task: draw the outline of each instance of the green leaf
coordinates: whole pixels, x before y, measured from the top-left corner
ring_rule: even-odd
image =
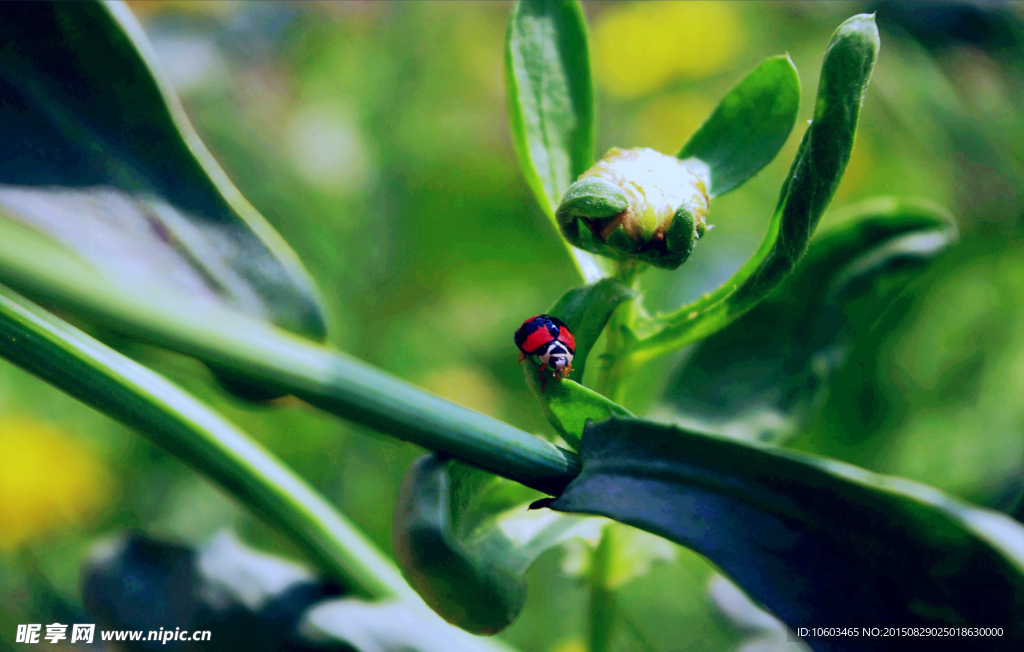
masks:
[[[683,544],[705,556],[792,629],[823,624],[861,627],[868,623],[890,623],[905,626],[1004,626],[1001,639],[962,639],[957,643],[966,649],[1016,649],[1024,633],[1018,611],[1024,597],[1024,527],[1004,515],[973,506],[930,487],[902,479],[882,476],[834,460],[729,438],[709,436],[641,420],[615,418],[587,427],[582,442],[583,471],[558,498],[542,502],[559,511],[607,516]],[[878,650],[877,639],[844,639],[839,647],[833,638],[810,636],[805,640],[817,650]]]
[[[613,414],[631,416],[628,411],[601,395],[581,385],[588,356],[612,314],[621,304],[637,297],[638,293],[617,280],[608,278],[593,284],[570,289],[546,313],[559,318],[573,334],[576,346],[569,380],[553,379],[548,371],[542,379],[539,364],[532,358],[524,362],[524,372],[527,384],[537,398],[543,412],[558,433],[571,445],[577,446],[587,419],[601,420]]]
[[[133,428],[164,449],[204,474],[262,517],[268,519],[333,576],[345,579],[366,596],[413,596],[392,562],[313,488],[227,420],[166,379],[109,348],[0,285],[0,355],[92,407]]]
[[[696,159],[700,162],[693,167],[700,169],[707,165],[707,187],[710,197],[721,195],[737,187],[756,174],[775,157],[793,129],[799,107],[801,90],[799,78],[795,66],[787,55],[768,58],[748,74],[728,93],[708,119],[689,140],[677,156],[681,159]]]
[[[844,365],[848,344],[858,333],[870,329],[905,285],[923,272],[958,237],[952,218],[939,208],[925,202],[902,199],[874,199],[843,210],[842,225],[815,239],[799,267],[765,300],[724,329],[699,343],[677,373],[663,399],[678,413],[677,423],[689,428],[778,443],[800,431],[814,417],[826,397],[832,376]]]
[[[862,102],[878,54],[879,38],[873,15],[861,14],[848,19],[834,33],[824,56],[813,121],[805,133],[792,166],[781,190],[779,203],[771,219],[766,237],[756,253],[725,283],[712,293],[667,315],[657,317],[638,327],[641,338],[633,347],[631,354],[635,365],[703,338],[726,326],[766,297],[789,275],[801,258],[843,175],[852,149]]]
[[[4,144],[0,165],[0,271],[6,280],[33,278],[41,295],[52,301],[70,290],[60,276],[46,272],[52,266],[93,277],[96,292],[121,294],[130,301],[147,303],[159,300],[200,319],[207,304],[217,304],[321,341],[326,333],[325,318],[312,282],[291,249],[231,183],[197,137],[169,83],[156,71],[155,58],[141,29],[124,4],[91,2],[34,2],[0,7],[0,84],[4,107],[0,115],[0,137]],[[97,307],[103,303],[95,294],[81,299]]]
[[[569,538],[596,535],[601,525],[593,519],[527,512],[527,506],[542,494],[470,467],[431,454],[416,461],[407,472],[395,510],[393,529],[393,549],[404,574],[428,604],[447,621],[471,632],[490,634],[498,632],[515,620],[524,605],[527,589],[524,575],[532,562],[545,550]]]
[[[567,443],[574,448],[578,447],[583,431],[587,421],[600,421],[613,415],[633,416],[628,410],[600,394],[581,385],[570,379],[554,379],[546,375],[542,381],[539,364],[532,359],[526,361],[523,366],[527,385],[535,395],[546,418]]]
[[[516,3],[511,13],[506,42],[505,74],[512,138],[523,175],[557,235],[559,230],[553,214],[568,188],[594,161],[595,108],[584,15],[578,2],[529,0]],[[602,277],[602,270],[595,256],[567,245],[584,280],[591,282]]]
[[[540,1],[517,2],[512,11],[507,37],[506,68],[509,107],[514,143],[524,176],[543,208],[552,213],[570,184],[593,163],[594,143],[594,101],[587,44],[587,30],[581,7],[574,1],[540,2]]]
[[[575,344],[575,353],[573,359],[573,371],[569,377],[581,383],[590,352],[600,336],[613,312],[625,302],[636,298],[640,294],[621,282],[610,278],[595,283],[570,289],[548,310],[548,314],[558,318],[563,322],[574,336]]]

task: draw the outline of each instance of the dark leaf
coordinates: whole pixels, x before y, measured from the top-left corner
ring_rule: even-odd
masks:
[[[211,630],[210,641],[141,641],[122,644],[126,650],[255,650],[276,651],[287,645],[298,645],[297,649],[313,649],[299,640],[296,628],[303,613],[314,604],[346,593],[339,587],[315,578],[310,572],[294,563],[252,550],[225,531],[199,551],[184,546],[160,541],[138,533],[125,535],[96,544],[82,571],[83,604],[99,628],[154,631]]]
[[[878,199],[845,209],[841,226],[815,239],[798,268],[765,300],[724,329],[699,343],[677,373],[664,398],[678,413],[678,424],[695,429],[778,443],[794,434],[810,421],[826,397],[832,376],[844,363],[849,342],[861,332],[872,327],[898,293],[956,239],[956,228],[951,218],[941,210],[924,202],[896,199]]]
[[[124,303],[143,305],[159,302],[201,321],[208,305],[223,306],[319,340],[325,336],[324,316],[310,278],[285,242],[240,194],[198,139],[170,85],[157,73],[150,45],[124,4],[91,2],[4,3],[0,8],[0,163],[0,279],[48,302],[59,302],[70,295],[90,308],[91,316],[116,325],[124,316],[103,295],[118,295]],[[75,283],[75,277],[87,277],[92,283]]]
[[[809,649],[806,645],[791,638],[792,634],[783,623],[753,603],[743,591],[721,575],[715,574],[708,584],[708,596],[722,616],[729,620],[734,627],[743,633],[744,637],[733,650],[737,652],[805,652]]]
[[[130,651],[175,650],[326,652],[369,652],[512,651],[503,645],[472,637],[445,624],[417,601],[390,600],[370,602],[352,596],[340,597],[349,591],[322,580],[294,562],[250,549],[226,531],[198,550],[132,533],[96,544],[83,569],[83,601],[90,616],[104,629],[155,631],[211,631],[209,641],[145,641],[118,643],[118,648]]]
[[[1005,628],[1001,638],[957,638],[958,649],[1017,649],[1024,638],[1024,624],[1018,613],[1024,597],[1024,528],[1004,515],[970,505],[930,487],[897,478],[880,476],[844,463],[767,446],[700,434],[640,420],[615,418],[587,427],[582,442],[583,471],[550,506],[560,511],[603,515],[660,535],[702,553],[792,629],[810,626],[956,626]],[[895,639],[812,637],[806,639],[815,650],[873,650],[901,648],[906,643]]]

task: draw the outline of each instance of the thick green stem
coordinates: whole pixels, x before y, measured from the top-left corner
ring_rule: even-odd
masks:
[[[592,556],[591,569],[588,579],[589,587],[588,620],[588,652],[608,652],[612,646],[616,621],[615,599],[614,592],[609,586],[609,576],[616,553],[614,535],[612,528],[605,528],[599,543]],[[606,342],[606,363],[601,369],[597,385],[597,391],[617,403],[621,404],[625,387],[625,382],[632,370],[626,352],[632,341],[633,328],[637,319],[639,297],[622,304],[611,316]],[[637,290],[639,273],[644,269],[634,263],[626,263],[619,266],[619,279]]]
[[[591,566],[588,580],[589,586],[587,644],[588,652],[608,652],[612,649],[615,627],[615,601],[613,591],[608,587],[611,568],[615,553],[614,544],[614,536],[609,528],[605,528],[600,540],[591,557]]]
[[[428,623],[436,618],[405,580],[390,558],[307,483],[227,420],[163,377],[116,352],[0,284],[0,355],[94,408],[124,423],[222,486],[255,513],[288,535],[320,568],[364,596],[375,599],[399,598],[422,612]],[[477,639],[457,628],[442,626],[438,634],[482,652],[508,652],[512,649],[494,640]]]
[[[119,354],[0,285],[0,355],[88,404],[119,420],[218,482],[255,512],[289,533],[321,566],[368,597],[418,599],[389,558],[303,480],[227,420],[161,376]]]
[[[17,264],[6,268],[0,256],[0,275],[21,291],[123,333],[178,351],[295,395],[316,406],[367,427],[454,457],[543,492],[557,495],[579,471],[578,456],[498,420],[460,406],[419,389],[368,364],[265,323],[214,305],[183,314],[167,307],[174,304],[153,296],[147,301],[131,300],[84,276],[45,278],[46,268],[27,276]]]
[[[556,494],[578,473],[579,461],[573,454],[505,423],[425,392],[378,369],[354,359],[281,332],[252,328],[208,347],[199,355],[285,389],[313,405],[381,432],[451,456],[544,492]],[[203,345],[206,341],[197,339],[188,343]]]
[[[605,351],[595,388],[597,392],[615,401],[611,395],[612,391],[618,384],[619,377],[617,373],[614,355],[620,348],[620,339],[617,314],[626,308],[621,305],[612,315],[609,321],[605,344]]]
[[[605,358],[598,377],[596,391],[613,401],[621,404],[625,387],[625,382],[632,370],[627,352],[634,339],[632,335],[638,315],[637,310],[640,299],[637,298],[626,302],[617,309],[610,318],[606,337]],[[633,262],[622,263],[619,269],[619,279],[625,284],[637,290],[639,273],[644,269]]]
[[[626,385],[626,380],[632,372],[633,366],[630,359],[625,353],[625,347],[622,343],[623,337],[623,325],[629,315],[619,315],[619,311],[626,312],[631,308],[632,304],[628,304],[620,307],[609,323],[610,328],[607,340],[606,354],[607,364],[602,367],[597,384],[597,391],[615,403],[622,404],[624,397]]]

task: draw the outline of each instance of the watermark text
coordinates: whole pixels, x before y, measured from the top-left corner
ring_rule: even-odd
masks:
[[[17,625],[15,642],[29,644],[47,643],[54,644],[66,640],[70,643],[92,644],[96,636],[96,624],[70,624],[52,623],[46,625],[35,623]],[[100,630],[98,638],[102,641],[151,641],[163,644],[173,641],[211,641],[211,634],[210,630],[184,630],[180,628],[168,629],[162,627],[157,630]],[[71,630],[69,638],[69,626]]]

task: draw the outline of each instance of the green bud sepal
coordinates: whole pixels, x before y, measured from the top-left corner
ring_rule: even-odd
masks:
[[[647,148],[624,150],[613,148],[570,186],[555,214],[563,236],[573,245],[581,249],[621,260],[635,259],[665,269],[675,269],[688,258],[697,239],[706,232],[708,196],[704,181],[682,161]]]

